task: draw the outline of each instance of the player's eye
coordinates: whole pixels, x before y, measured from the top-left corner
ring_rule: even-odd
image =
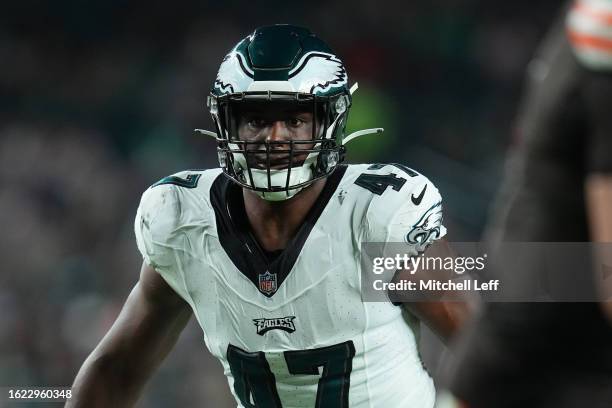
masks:
[[[266,126],[266,122],[264,119],[260,118],[251,118],[248,122],[249,127],[254,128],[262,128]]]
[[[297,117],[292,117],[287,120],[287,124],[291,127],[297,127],[301,126],[304,122],[303,120]]]

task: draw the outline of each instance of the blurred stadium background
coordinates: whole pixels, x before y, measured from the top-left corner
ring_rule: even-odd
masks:
[[[440,189],[445,200],[445,218],[450,240],[479,240],[502,171],[504,154],[513,141],[512,123],[521,90],[521,81],[537,42],[558,12],[559,1],[494,2],[481,0],[378,1],[310,2],[184,1],[179,2],[61,1],[24,0],[4,3],[0,19],[0,221],[3,232],[0,241],[0,386],[69,386],[81,363],[112,323],[138,275],[141,260],[135,245],[132,225],[140,194],[157,179],[182,169],[217,167],[214,141],[192,133],[195,127],[213,129],[203,103],[224,54],[241,38],[260,25],[283,22],[305,25],[332,45],[348,66],[350,83],[359,82],[349,128],[384,126],[386,135],[366,137],[350,145],[350,162],[402,162],[426,174]],[[200,329],[193,321],[140,400],[143,407],[191,406],[234,407],[219,363],[206,354]]]

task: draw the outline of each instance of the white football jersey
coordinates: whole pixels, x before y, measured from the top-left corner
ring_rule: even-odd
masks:
[[[135,222],[137,244],[144,258],[192,308],[202,329],[207,347],[221,362],[239,407],[292,408],[341,407],[428,408],[434,406],[435,392],[432,380],[422,365],[417,348],[418,336],[414,318],[392,303],[363,302],[361,295],[360,246],[362,242],[405,242],[418,254],[429,242],[446,234],[441,222],[441,198],[437,189],[422,175],[401,165],[342,165],[329,177],[319,198],[294,237],[277,257],[269,260],[250,232],[240,189],[218,169],[177,173],[153,185],[143,195]]]

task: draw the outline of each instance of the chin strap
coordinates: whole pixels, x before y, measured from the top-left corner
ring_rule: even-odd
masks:
[[[369,129],[365,129],[354,132],[347,136],[342,140],[342,145],[345,145],[352,140],[365,135],[370,134],[378,134],[383,132],[385,130],[382,128],[373,128]]]
[[[194,131],[203,135],[212,137],[216,139],[218,139],[218,137],[217,133],[212,131],[201,129],[194,129]]]

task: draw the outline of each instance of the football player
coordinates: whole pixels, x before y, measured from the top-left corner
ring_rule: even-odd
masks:
[[[416,171],[399,164],[342,165],[346,143],[352,138],[379,130],[365,130],[347,136],[343,133],[352,99],[344,64],[323,41],[303,28],[284,24],[259,28],[236,45],[223,60],[207,103],[217,132],[201,131],[217,139],[220,169],[181,172],[158,181],[143,194],[135,221],[136,241],[144,259],[139,280],[112,328],[85,362],[76,378],[70,407],[120,407],[132,405],[148,377],[172,347],[193,312],[203,330],[206,346],[221,362],[238,407],[433,407],[435,395],[433,382],[421,363],[417,348],[418,330],[413,316],[417,316],[445,339],[453,335],[468,313],[465,304],[419,301],[409,305],[409,312],[389,302],[362,302],[360,248],[366,242],[404,242],[410,254],[422,253],[428,246],[445,249],[440,193],[430,181]]]
[[[518,124],[519,143],[512,157],[491,230],[492,241],[553,242],[612,242],[612,58],[612,0],[580,0],[573,3],[552,28],[529,67],[527,92],[521,108]],[[482,318],[466,338],[464,356],[454,376],[452,389],[470,408],[489,407],[612,407],[612,326],[607,323],[599,304],[593,303],[493,303],[488,305]],[[589,274],[591,269],[587,265],[576,273]]]

